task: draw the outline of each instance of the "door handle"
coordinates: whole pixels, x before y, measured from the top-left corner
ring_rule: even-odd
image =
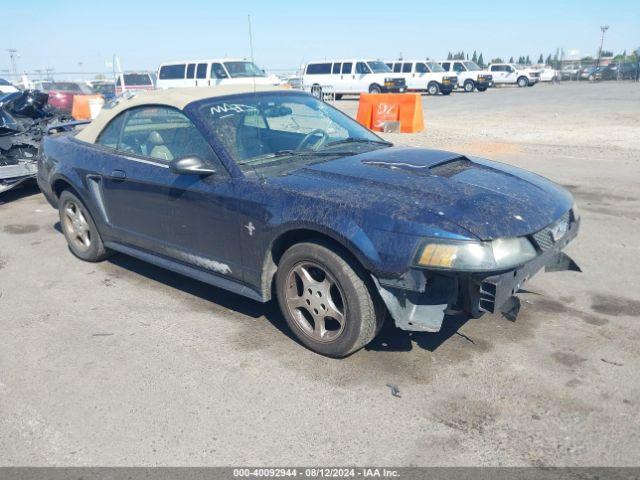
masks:
[[[111,172],[111,177],[115,180],[117,180],[122,181],[126,179],[126,175],[125,171],[117,169]]]

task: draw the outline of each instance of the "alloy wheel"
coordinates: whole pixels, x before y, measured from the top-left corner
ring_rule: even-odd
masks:
[[[287,279],[286,305],[296,324],[305,335],[318,342],[330,342],[338,338],[344,330],[347,316],[345,298],[341,287],[332,275],[328,272],[326,268],[314,262],[306,261],[297,264],[290,270]]]
[[[86,219],[85,215],[77,203],[73,201],[68,201],[64,209],[64,217],[65,230],[70,241],[73,242],[74,246],[81,251],[87,251],[91,246],[91,235],[90,226]]]

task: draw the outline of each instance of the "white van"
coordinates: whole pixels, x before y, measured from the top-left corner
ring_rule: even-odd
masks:
[[[486,91],[493,83],[491,74],[484,70],[473,61],[459,60],[447,60],[439,62],[442,67],[446,71],[456,74],[458,78],[458,87],[463,88],[465,92],[472,92],[475,90],[482,92]]]
[[[252,62],[245,59],[230,59],[199,60],[164,63],[160,65],[157,75],[157,88],[162,89],[182,87],[227,85],[245,85],[249,84],[264,85],[277,85],[281,81],[275,76],[271,75],[267,76],[264,71],[258,67]]]
[[[345,94],[376,93],[390,92],[401,93],[406,92],[406,83],[402,75],[394,75],[390,68],[383,62],[379,60],[353,59],[346,60],[331,60],[316,62],[310,62],[302,67],[302,86],[304,90],[320,98],[323,91],[329,91],[335,94],[336,99],[340,99]]]
[[[446,72],[436,61],[420,60],[398,60],[396,61],[389,61],[385,64],[396,74],[402,75],[406,82],[407,90],[422,91],[426,91],[431,95],[435,95],[441,93],[448,96],[457,86],[457,76]]]

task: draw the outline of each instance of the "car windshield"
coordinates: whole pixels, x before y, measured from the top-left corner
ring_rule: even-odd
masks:
[[[430,61],[426,62],[425,62],[429,69],[433,72],[443,72],[445,71],[438,63],[434,62],[428,62]]]
[[[142,74],[129,73],[129,74],[123,74],[125,86],[151,86],[153,85],[149,74],[144,73]],[[121,87],[121,77],[119,74],[116,79],[116,85]]]
[[[468,71],[477,71],[482,70],[475,62],[471,61],[467,61],[463,62],[466,67]]]
[[[48,90],[78,93],[91,93],[90,88],[77,83],[71,82],[52,82],[47,86]]]
[[[393,71],[384,63],[380,61],[369,61],[367,63],[371,69],[373,73],[388,73]]]
[[[343,156],[355,154],[390,145],[343,113],[310,95],[302,93],[262,92],[209,99],[201,102],[198,111],[209,131],[243,171],[269,176],[286,174],[305,165]]]
[[[249,77],[264,77],[265,73],[258,67],[254,63],[246,61],[232,61],[228,62],[224,62],[224,64],[232,78]]]

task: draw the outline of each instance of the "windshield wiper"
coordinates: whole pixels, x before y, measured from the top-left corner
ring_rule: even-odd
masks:
[[[341,144],[356,143],[369,143],[382,145],[389,146],[393,146],[393,143],[387,141],[381,140],[374,140],[359,138],[354,138],[350,137],[345,139],[334,141],[327,143],[326,146],[332,146]]]
[[[344,156],[353,155],[355,152],[346,152],[342,151],[334,152],[302,151],[290,150],[281,150],[272,153],[250,158],[240,162],[238,162],[238,165],[243,165],[257,161],[276,158],[289,156],[298,157],[313,157]]]

